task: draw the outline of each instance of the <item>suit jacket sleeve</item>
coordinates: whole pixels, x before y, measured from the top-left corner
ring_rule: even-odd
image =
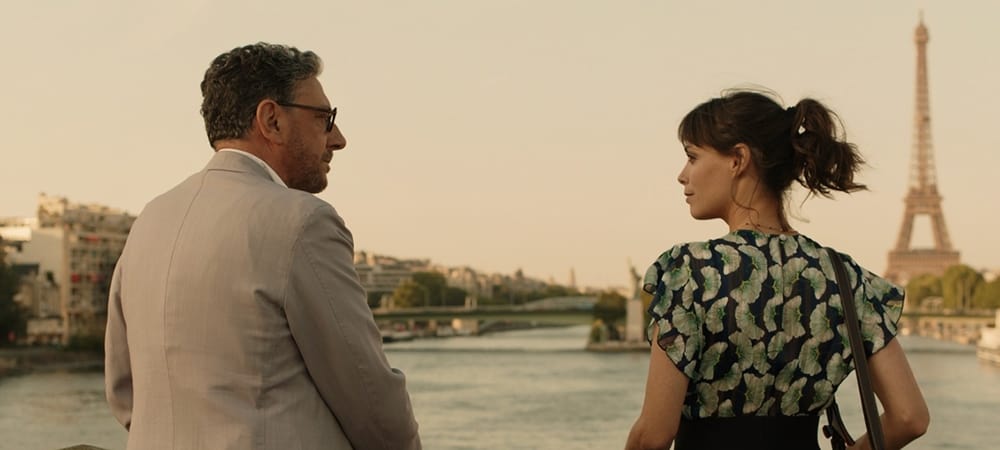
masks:
[[[121,296],[121,263],[116,266],[113,274],[108,305],[108,316],[105,340],[105,388],[107,400],[113,414],[120,423],[128,430],[130,426],[133,403],[133,390],[132,375],[125,323],[122,307]]]
[[[334,414],[354,447],[366,449],[419,449],[421,445],[403,374],[390,366],[383,352],[380,333],[374,321],[353,263],[353,239],[343,221],[331,206],[325,204],[316,209],[308,219],[294,247],[285,299],[285,310],[290,328],[309,372],[326,404]]]

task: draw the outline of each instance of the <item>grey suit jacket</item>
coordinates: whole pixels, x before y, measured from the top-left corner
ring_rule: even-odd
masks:
[[[205,169],[149,203],[135,222],[114,273],[109,301],[106,341],[106,392],[113,414],[129,431],[129,449],[420,449],[420,442],[403,374],[390,367],[382,350],[381,339],[353,264],[353,237],[331,205],[309,194],[273,183],[264,168],[237,152],[216,153]]]

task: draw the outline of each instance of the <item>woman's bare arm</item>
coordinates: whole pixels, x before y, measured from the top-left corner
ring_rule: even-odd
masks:
[[[689,380],[675,365],[657,344],[651,345],[650,360],[644,400],[640,415],[630,431],[626,445],[626,450],[669,449],[677,433],[683,403]]]
[[[873,388],[884,409],[881,419],[887,449],[899,449],[925,433],[930,422],[928,408],[902,349],[897,339],[893,339],[883,348],[868,359]],[[857,439],[852,449],[867,450],[871,449],[867,434]]]

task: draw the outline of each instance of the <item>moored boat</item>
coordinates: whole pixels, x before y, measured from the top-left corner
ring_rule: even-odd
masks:
[[[392,330],[381,330],[382,341],[383,343],[400,342],[410,341],[414,339],[415,335],[408,331],[402,330],[398,331]]]

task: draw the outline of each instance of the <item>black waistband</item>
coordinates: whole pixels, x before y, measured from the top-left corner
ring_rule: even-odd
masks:
[[[819,415],[807,416],[787,416],[767,417],[749,416],[729,418],[708,418],[691,420],[682,418],[675,442],[674,450],[713,450],[717,449],[772,450],[820,450],[817,440]]]

